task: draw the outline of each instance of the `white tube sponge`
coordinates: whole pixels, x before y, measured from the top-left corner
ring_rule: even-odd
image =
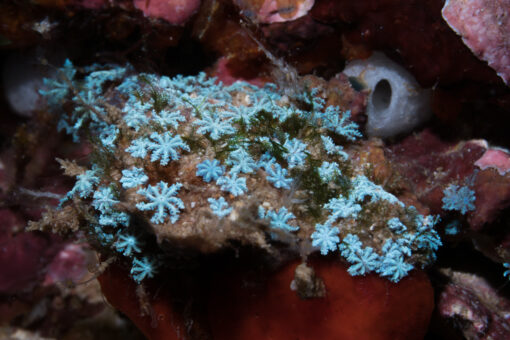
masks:
[[[23,53],[16,53],[8,56],[0,67],[0,72],[1,76],[0,81],[4,89],[4,93],[7,100],[13,111],[22,116],[30,117],[36,111],[45,108],[44,101],[42,100],[38,90],[43,87],[44,70],[48,70],[48,67],[44,67],[37,58],[35,52],[28,51]]]
[[[401,66],[392,61],[381,53],[375,52],[371,57],[365,60],[357,60],[349,63],[343,72],[350,77],[357,77],[370,91],[366,112],[368,119],[365,134],[370,137],[374,136],[384,138],[391,137],[403,133],[410,132],[413,128],[422,123],[430,117],[431,113],[430,100],[432,92],[428,89],[422,89],[412,75]]]

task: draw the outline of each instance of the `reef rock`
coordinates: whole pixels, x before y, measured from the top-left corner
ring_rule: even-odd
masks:
[[[459,331],[468,339],[480,340],[497,339],[506,339],[510,338],[510,324],[508,317],[510,310],[510,301],[499,293],[497,289],[493,286],[484,278],[473,274],[458,272],[450,270],[443,270],[443,274],[446,274],[451,280],[442,291],[439,296],[438,309],[439,314]]]
[[[475,0],[471,1],[453,0],[447,0],[442,10],[443,17],[451,28],[462,37],[463,42],[481,59],[486,61],[508,85],[510,81],[510,16],[508,15],[510,11],[510,1],[506,0]]]

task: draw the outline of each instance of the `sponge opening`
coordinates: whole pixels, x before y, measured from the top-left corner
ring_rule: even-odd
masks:
[[[392,97],[392,89],[389,81],[385,79],[381,79],[376,85],[373,91],[372,96],[372,101],[374,109],[379,112],[385,110],[390,106]]]

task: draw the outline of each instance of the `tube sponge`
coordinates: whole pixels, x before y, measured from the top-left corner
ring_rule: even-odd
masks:
[[[4,88],[5,98],[14,112],[22,116],[29,117],[36,111],[45,107],[40,99],[40,95],[37,91],[43,87],[44,69],[33,53],[27,52],[25,55],[15,54],[6,59],[0,67],[0,85]]]
[[[408,132],[429,118],[431,114],[430,101],[431,93],[430,89],[422,89],[412,75],[401,66],[392,61],[383,54],[376,52],[367,60],[357,60],[349,63],[343,72],[348,76],[358,78],[370,91],[366,112],[368,119],[365,132],[367,136],[385,138]]]

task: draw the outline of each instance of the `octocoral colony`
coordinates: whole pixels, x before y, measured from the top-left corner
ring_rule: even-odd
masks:
[[[146,229],[133,219],[142,217],[156,235],[164,230],[169,238],[192,221],[200,226],[197,216],[203,216],[219,230],[229,222],[238,234],[249,223],[248,230],[256,230],[269,243],[278,241],[300,250],[300,244],[309,243],[323,255],[339,253],[350,266],[348,272],[354,276],[374,272],[396,283],[416,267],[422,267],[433,261],[441,242],[434,228],[439,218],[420,215],[413,206],[407,206],[395,196],[370,179],[363,169],[354,167],[343,147],[361,137],[357,125],[350,120],[350,112],[335,106],[326,106],[318,88],[305,88],[293,97],[285,94],[272,83],[260,88],[240,81],[228,86],[206,75],[169,77],[152,74],[137,74],[129,67],[95,65],[76,69],[68,59],[55,78],[44,81],[47,88],[41,91],[53,111],[61,116],[58,127],[76,140],[88,135],[94,149],[92,167],[77,175],[76,184],[61,202],[61,207],[79,206],[86,223],[82,226],[93,241],[130,261],[132,278],[138,282],[156,275],[162,263],[158,252],[144,244]]]
[[[289,340],[397,340],[449,338],[510,339],[510,211],[510,61],[510,0],[359,1],[313,0],[67,0],[39,0],[31,1],[0,1],[0,103],[2,121],[0,128],[0,297],[1,333],[10,338],[83,338],[84,324],[88,338],[134,339]]]

